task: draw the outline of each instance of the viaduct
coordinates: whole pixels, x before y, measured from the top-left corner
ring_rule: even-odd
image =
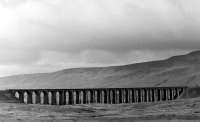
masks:
[[[187,88],[188,87],[148,87],[144,88],[100,88],[78,89],[10,89],[8,90],[11,95],[15,97],[19,102],[27,104],[42,104],[57,105],[61,105],[82,104],[118,104],[129,103],[150,102],[154,102],[163,101],[174,100],[180,97]]]

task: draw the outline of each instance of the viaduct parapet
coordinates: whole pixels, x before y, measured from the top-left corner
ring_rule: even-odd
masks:
[[[61,105],[82,104],[116,104],[131,103],[152,102],[174,100],[180,97],[187,88],[188,87],[148,87],[144,88],[100,88],[78,89],[9,89],[8,91],[22,103],[29,104],[42,104],[57,105]]]

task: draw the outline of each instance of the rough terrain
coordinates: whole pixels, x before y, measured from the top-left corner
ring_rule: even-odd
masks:
[[[133,121],[140,122],[166,122],[170,121],[175,122],[186,122],[190,121],[192,122],[196,122],[200,121],[200,98],[194,98],[192,99],[179,100],[173,101],[161,102],[157,103],[139,104],[131,104],[109,105],[99,105],[95,104],[89,105],[76,105],[70,106],[72,105],[61,106],[39,105],[30,105],[13,103],[9,103],[1,102],[0,105],[0,121],[13,122],[19,121],[20,122],[36,121],[41,122],[54,122],[75,121],[108,122],[112,121],[125,122]]]

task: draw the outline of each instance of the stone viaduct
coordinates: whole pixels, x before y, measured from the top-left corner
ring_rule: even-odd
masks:
[[[22,103],[31,104],[41,104],[58,105],[62,105],[81,104],[116,104],[129,103],[150,102],[166,101],[170,100],[174,100],[180,97],[187,88],[188,87],[148,87],[144,88],[100,88],[78,89],[9,89],[8,91]]]

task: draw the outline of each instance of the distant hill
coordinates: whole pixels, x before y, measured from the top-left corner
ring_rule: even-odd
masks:
[[[125,87],[127,88],[132,87],[150,87],[157,86],[155,87],[162,86],[200,86],[200,51],[195,51],[185,55],[175,56],[165,60],[156,61],[140,63],[121,66],[102,67],[100,68],[96,67],[92,68],[81,68],[65,69],[60,71],[49,73],[28,74],[24,75],[20,75],[5,77],[0,78],[0,89],[17,88],[102,88]]]

